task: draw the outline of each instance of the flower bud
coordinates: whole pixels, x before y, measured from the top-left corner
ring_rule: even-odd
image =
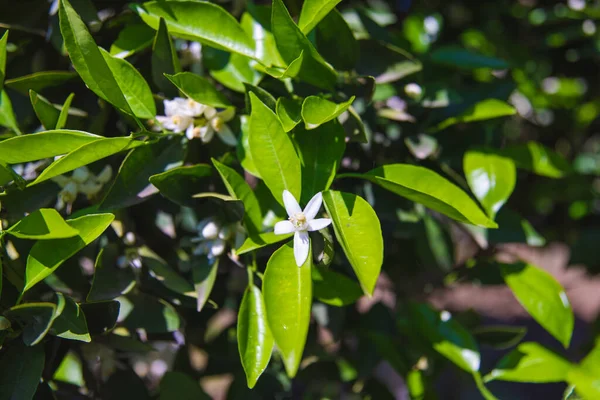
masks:
[[[206,239],[213,239],[217,238],[220,228],[220,227],[216,222],[212,221],[210,221],[202,228],[201,233],[202,237]]]
[[[79,183],[83,183],[87,181],[90,176],[90,173],[88,168],[84,166],[79,168],[78,168],[73,172],[72,176],[72,180],[73,180]]]
[[[226,245],[225,241],[220,239],[216,239],[218,240],[213,241],[210,248],[209,255],[209,256],[216,257],[221,255],[224,253]]]
[[[106,165],[101,172],[97,175],[96,179],[99,183],[106,184],[112,177],[112,168],[110,165]]]
[[[224,240],[228,240],[232,235],[232,230],[230,226],[225,226],[221,228],[218,235],[218,238]]]
[[[72,181],[67,184],[64,187],[59,194],[59,198],[65,203],[69,204],[74,202],[77,196],[78,192],[77,184]]]
[[[410,83],[406,85],[404,89],[407,96],[413,99],[417,99],[421,97],[422,93],[422,87],[415,83]]]

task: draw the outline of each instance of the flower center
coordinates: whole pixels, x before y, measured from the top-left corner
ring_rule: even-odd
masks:
[[[181,117],[178,115],[174,115],[172,118],[172,122],[177,125],[181,122]]]
[[[294,214],[291,218],[290,216],[289,221],[293,224],[296,229],[305,229],[307,220],[305,215],[302,212]]]
[[[210,121],[212,126],[215,131],[220,132],[224,124],[224,121],[219,117],[215,117]]]

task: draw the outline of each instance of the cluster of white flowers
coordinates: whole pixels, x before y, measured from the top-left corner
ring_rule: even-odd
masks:
[[[176,133],[185,132],[187,139],[199,138],[205,143],[211,142],[215,132],[223,142],[231,146],[237,145],[237,140],[227,123],[233,119],[235,115],[235,109],[230,107],[218,112],[214,107],[201,104],[191,99],[179,98],[175,98],[172,100],[165,100],[164,103],[165,116],[156,116],[156,120],[163,126],[152,126],[157,132],[163,128]]]
[[[112,167],[108,165],[97,175],[92,174],[86,166],[81,167],[73,171],[72,175],[69,177],[62,175],[52,178],[62,189],[59,193],[56,208],[60,210],[66,206],[70,207],[80,193],[85,194],[89,200],[97,195],[103,187],[112,177]]]
[[[226,224],[222,224],[214,218],[208,218],[201,221],[197,226],[198,236],[192,239],[192,243],[198,243],[193,252],[196,255],[207,255],[209,259],[218,257],[225,253],[228,242],[233,241],[233,247],[237,248],[244,242],[244,230],[239,223]]]

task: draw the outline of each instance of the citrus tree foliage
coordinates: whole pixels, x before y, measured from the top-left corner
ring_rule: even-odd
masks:
[[[0,259],[0,399],[374,398],[468,398],[561,398],[600,399],[598,347],[589,342],[576,362],[565,352],[572,345],[575,317],[567,292],[550,270],[527,259],[499,260],[494,254],[506,242],[542,247],[549,238],[579,245],[580,263],[597,264],[597,252],[580,245],[597,230],[598,142],[587,135],[600,110],[597,76],[587,76],[579,65],[597,66],[596,9],[580,1],[535,8],[534,2],[494,3],[475,8],[460,0],[428,3],[326,0],[93,2],[88,0],[59,0],[13,3],[0,14]],[[428,299],[432,291],[468,284],[507,288],[540,332],[525,338],[526,328],[467,312],[432,308]],[[554,383],[553,396],[524,394],[504,382]],[[465,299],[473,310],[482,298]],[[489,346],[502,350],[490,358]]]

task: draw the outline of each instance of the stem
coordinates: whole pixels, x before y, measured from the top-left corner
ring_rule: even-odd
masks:
[[[474,372],[473,375],[475,382],[476,385],[483,397],[487,400],[498,400],[487,388],[484,384],[480,374],[478,373],[480,372]]]
[[[251,268],[249,267],[246,268],[246,269],[248,277],[248,287],[252,287],[253,283],[253,273]]]

